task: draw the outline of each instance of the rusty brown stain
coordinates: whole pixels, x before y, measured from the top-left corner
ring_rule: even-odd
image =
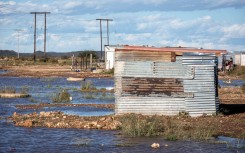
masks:
[[[118,61],[160,61],[171,62],[175,62],[176,59],[175,54],[174,52],[158,52],[154,51],[150,52],[132,51],[133,52],[117,52],[115,59]]]
[[[164,78],[141,78],[127,77],[123,77],[122,80],[122,90],[123,94],[142,95],[146,96],[147,95],[152,95],[157,94],[159,97],[159,93],[160,94],[171,96],[173,94],[171,93],[179,94],[184,93],[183,82],[183,80],[182,79]]]

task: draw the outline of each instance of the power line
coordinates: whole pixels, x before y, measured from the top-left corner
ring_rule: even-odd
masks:
[[[21,29],[16,29],[14,30],[18,32],[18,60],[19,58],[19,32],[25,31]]]
[[[101,45],[101,60],[102,58],[102,21],[107,21],[107,45],[109,45],[109,21],[114,21],[111,19],[95,19],[100,21],[100,31]]]

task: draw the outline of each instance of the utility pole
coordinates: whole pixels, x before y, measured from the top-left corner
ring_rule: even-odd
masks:
[[[101,45],[101,61],[102,59],[102,24],[100,19],[100,33]],[[98,19],[97,18],[97,20],[98,20]]]
[[[30,12],[30,14],[34,14],[35,18],[34,16],[34,56],[33,54],[34,63],[36,60],[36,15],[39,14],[44,14],[44,57],[46,60],[46,14],[50,14],[50,12]]]
[[[34,14],[34,51],[33,58],[35,64],[36,61],[36,16],[37,12],[31,12],[31,14]]]
[[[19,32],[24,31],[20,29],[16,29],[14,30],[18,32],[18,60],[19,58]]]
[[[45,14],[44,19],[44,24],[45,22],[44,27],[44,57],[46,61],[46,14],[50,14],[50,12],[44,12],[44,16]]]
[[[107,45],[109,45],[109,21],[114,21],[111,19],[95,19],[100,21],[100,33],[101,47],[101,60],[102,58],[102,21],[107,21]]]
[[[107,44],[109,47],[109,21],[114,21],[111,19],[107,19]]]

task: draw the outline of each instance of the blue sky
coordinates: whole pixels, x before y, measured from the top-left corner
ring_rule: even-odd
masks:
[[[108,18],[114,20],[109,23],[110,33],[110,44],[146,45],[159,47],[170,46],[174,47],[176,46],[204,48],[207,49],[225,49],[229,51],[245,51],[245,0],[183,0],[88,0],[10,0],[0,0],[0,49],[17,50],[18,38],[18,33],[15,29],[22,29],[19,36],[20,44],[20,52],[29,53],[33,51],[34,15],[29,12],[47,11],[52,13],[47,15],[47,51],[65,52],[69,51],[86,50],[100,50],[99,21],[96,21],[97,18]],[[43,50],[43,37],[44,15],[37,15],[37,50]],[[106,40],[106,22],[102,22],[103,26],[103,44],[107,44]]]

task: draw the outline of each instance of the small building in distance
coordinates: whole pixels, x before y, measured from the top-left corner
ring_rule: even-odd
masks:
[[[190,48],[160,48],[136,46],[122,46],[115,49],[115,68],[114,72],[115,88],[115,113],[116,115],[128,113],[137,113],[145,115],[176,115],[182,112],[188,113],[191,116],[211,115],[217,112],[219,106],[218,91],[218,77],[217,73],[218,61],[217,56],[226,53],[226,50],[210,50]]]
[[[115,57],[115,49],[117,48],[124,47],[121,45],[106,45],[104,46],[105,56],[105,66],[106,70],[109,70],[114,68],[114,64],[115,60],[114,61]]]
[[[235,62],[234,60],[235,63],[234,64],[242,66],[245,66],[245,52],[239,52],[241,53],[236,53],[235,56]]]

